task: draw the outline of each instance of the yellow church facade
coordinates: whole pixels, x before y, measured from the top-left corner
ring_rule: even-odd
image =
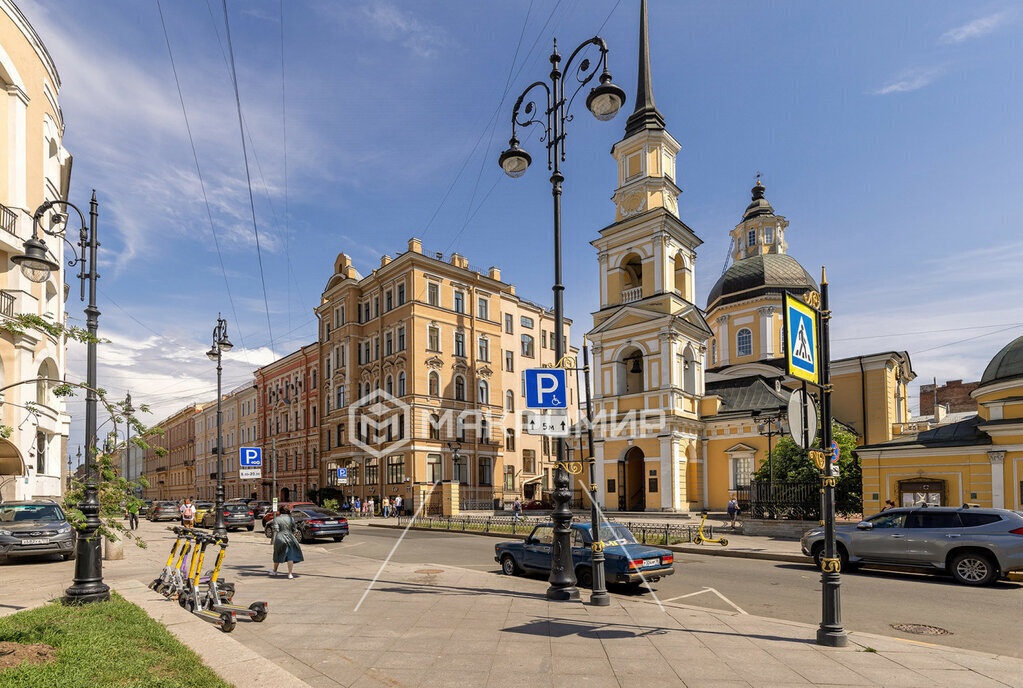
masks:
[[[667,130],[653,99],[645,16],[642,17],[637,104],[626,125],[625,137],[610,151],[617,167],[615,222],[601,230],[592,244],[597,251],[600,303],[589,334],[593,355],[596,480],[600,502],[611,511],[683,511],[724,508],[737,489],[748,486],[756,469],[767,460],[769,439],[760,433],[764,422],[774,417],[785,428],[784,415],[794,382],[784,375],[782,303],[786,293],[801,294],[818,288],[815,278],[787,253],[788,219],[775,213],[759,180],[740,222],[731,231],[731,264],[713,287],[704,310],[695,304],[696,249],[703,242],[679,216],[676,160],[682,146]],[[915,376],[906,352],[881,352],[832,362],[835,418],[858,433],[861,442],[889,441],[908,414],[906,386]]]

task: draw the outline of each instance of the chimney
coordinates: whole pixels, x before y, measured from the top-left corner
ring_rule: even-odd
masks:
[[[949,412],[949,406],[946,404],[936,404],[934,408],[934,423],[937,424],[943,422],[947,416]]]
[[[468,261],[463,255],[456,253],[452,253],[450,260],[450,264],[456,267],[463,268],[463,269],[468,267]]]
[[[389,264],[392,260],[392,258],[388,255],[383,255],[381,258],[380,267],[383,267]]]
[[[417,238],[410,238],[408,242],[408,251],[422,254],[422,244],[421,239]]]
[[[491,266],[489,269],[489,277],[496,281],[501,281],[501,273],[499,268],[495,266]]]

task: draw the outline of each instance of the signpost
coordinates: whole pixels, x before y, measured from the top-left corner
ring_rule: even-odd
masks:
[[[544,413],[528,412],[525,427],[527,434],[554,437],[569,437],[572,426],[567,413],[558,413],[548,414]]]
[[[785,350],[787,373],[796,378],[815,385],[820,385],[821,371],[818,341],[818,314],[815,307],[801,301],[786,292],[784,301],[783,316],[786,345]]]
[[[347,471],[348,469],[345,467],[337,467],[337,484],[348,484]]]
[[[258,479],[262,477],[262,463],[261,448],[257,447],[239,447],[239,479],[243,480]]]

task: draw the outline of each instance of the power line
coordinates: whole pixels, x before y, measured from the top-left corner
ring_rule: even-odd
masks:
[[[908,336],[949,332],[963,331],[1001,327],[1009,328],[1014,327],[1023,326],[1023,323],[1003,323],[998,324],[974,326],[968,327],[952,328],[924,331],[896,333],[879,335],[871,335],[865,336],[834,339],[833,341],[851,341],[902,336]]]
[[[222,0],[225,25],[225,31],[230,59],[231,74],[237,110],[246,174],[248,193],[259,268],[271,350],[274,351],[272,327],[259,237],[247,151],[238,83],[228,16],[227,0]]]
[[[932,347],[922,350],[914,352],[914,355],[918,355],[923,353],[950,346],[997,334],[1020,327],[1023,327],[1023,324],[1016,324],[1011,326],[998,330],[982,334],[956,341]]]
[[[236,324],[239,321],[228,279],[219,240],[213,219],[203,176],[201,170],[194,141],[192,134],[178,74],[160,1],[157,0],[157,6],[166,43],[181,107],[192,154],[200,184],[204,203],[208,218],[225,284],[225,288]],[[239,326],[239,339],[245,349],[244,337]],[[129,314],[129,317],[135,318]],[[144,325],[147,329],[151,329]]]
[[[288,272],[290,277],[294,278],[290,258],[289,209],[288,174],[287,147],[286,80],[284,28],[284,0],[280,0],[279,6],[280,12],[280,37],[281,59],[282,123],[283,168],[284,184],[284,195],[285,207],[284,211],[285,237],[285,252],[287,259]],[[290,290],[291,283],[286,280],[287,289],[288,317],[289,329],[291,325]]]

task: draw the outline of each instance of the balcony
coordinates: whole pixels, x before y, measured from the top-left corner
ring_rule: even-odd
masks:
[[[17,236],[16,230],[17,216],[15,212],[9,208],[1,204],[0,205],[0,226],[5,231],[13,236]]]
[[[642,299],[642,287],[633,287],[635,288],[626,289],[621,292],[621,303],[624,304],[630,303]]]
[[[4,291],[0,291],[0,315],[8,317],[13,317],[15,308],[15,298],[14,294]]]

